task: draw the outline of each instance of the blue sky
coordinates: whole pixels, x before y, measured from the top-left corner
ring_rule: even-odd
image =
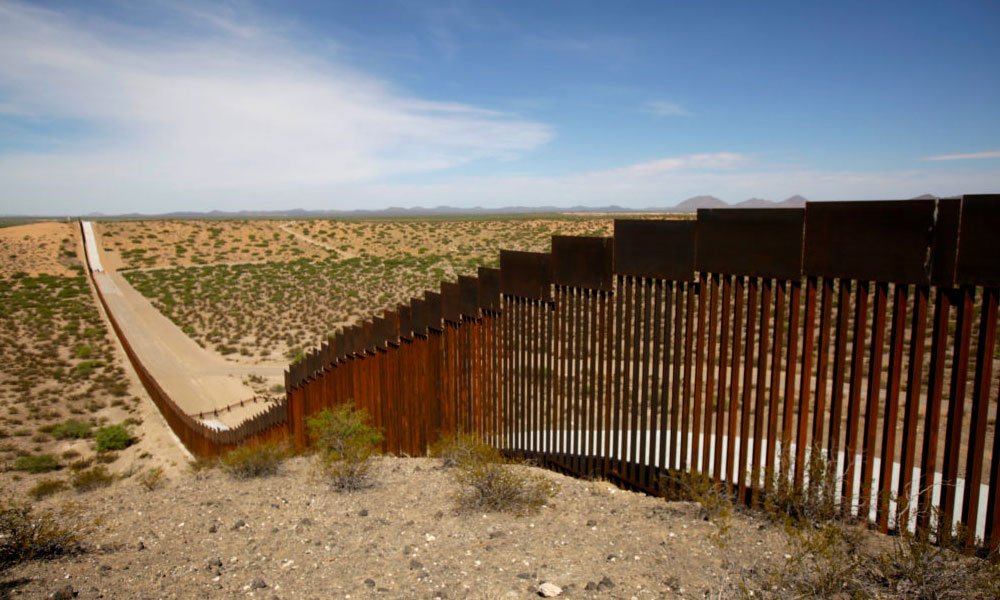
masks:
[[[621,205],[631,207],[668,207],[696,194],[713,194],[733,203],[751,197],[779,199],[798,193],[812,199],[906,198],[916,195],[997,192],[1000,185],[1000,2],[455,2],[370,0],[366,2],[15,2],[0,0],[0,214],[118,213],[187,210],[374,208],[393,206]]]

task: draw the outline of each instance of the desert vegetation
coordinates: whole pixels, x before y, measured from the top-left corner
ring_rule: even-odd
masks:
[[[612,235],[613,221],[609,218],[556,217],[486,220],[431,219],[421,220],[247,222],[247,231],[271,231],[270,239],[263,233],[243,233],[244,237],[264,240],[271,253],[263,261],[129,270],[125,274],[128,281],[201,345],[226,355],[289,361],[304,350],[316,346],[339,328],[370,317],[439,286],[441,281],[461,275],[474,275],[478,266],[497,266],[500,249],[548,251],[551,235]],[[153,256],[164,233],[149,233],[153,238],[132,234],[133,245],[119,247],[130,256],[145,248],[144,255]],[[124,234],[121,229],[140,227],[138,223],[102,223],[104,245]],[[124,261],[128,267],[160,267],[182,263],[152,259],[143,261]],[[292,239],[311,248],[298,258],[281,235],[296,232]],[[233,259],[236,255],[212,255],[205,248],[189,251],[200,256]],[[175,227],[172,222],[142,222],[142,227]],[[234,229],[239,223],[221,222]]]
[[[74,490],[85,491],[115,479],[126,467],[122,452],[141,436],[142,419],[139,398],[134,394],[122,360],[116,352],[112,336],[101,317],[84,272],[77,225],[69,223],[38,223],[29,225],[20,224],[0,229],[0,252],[6,254],[0,268],[0,420],[0,479],[10,491],[40,499]],[[130,460],[138,456],[152,457],[146,452],[129,450]]]

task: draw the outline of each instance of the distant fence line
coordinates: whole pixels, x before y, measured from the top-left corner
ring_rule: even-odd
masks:
[[[231,429],[217,430],[201,422],[196,415],[189,415],[180,408],[154,378],[135,352],[109,307],[95,278],[95,272],[101,272],[99,259],[95,260],[96,254],[92,226],[84,221],[80,224],[88,257],[88,272],[99,300],[112,326],[141,382],[172,430],[191,453],[199,457],[213,457],[245,444],[280,440],[288,437],[287,399],[283,399],[270,408],[248,419]]]
[[[883,532],[899,524],[931,527],[931,512],[940,511],[942,523],[959,522],[995,549],[1000,541],[1000,436],[995,434],[997,403],[997,314],[1000,291],[1000,195],[969,195],[956,199],[865,202],[807,203],[805,209],[700,209],[695,221],[617,220],[613,238],[553,237],[551,254],[501,251],[499,269],[479,268],[478,277],[464,277],[336,335],[286,372],[287,430],[298,445],[306,445],[305,417],[348,400],[367,410],[384,433],[387,452],[421,456],[438,437],[457,431],[475,432],[500,449],[579,476],[602,476],[637,489],[655,492],[661,475],[684,470],[708,474],[748,504],[758,504],[782,476],[801,491],[808,488],[807,456],[819,451],[838,480],[837,498],[843,511],[869,517]]]

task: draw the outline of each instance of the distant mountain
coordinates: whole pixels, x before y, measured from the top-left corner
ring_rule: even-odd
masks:
[[[733,205],[711,195],[700,195],[685,200],[674,206],[664,206],[640,208],[627,208],[617,205],[598,206],[511,206],[495,208],[438,206],[434,207],[401,207],[395,206],[383,209],[329,210],[309,210],[298,208],[281,210],[199,211],[178,211],[158,214],[132,213],[112,215],[96,212],[89,213],[83,217],[106,220],[174,219],[178,220],[199,219],[298,219],[321,218],[374,218],[495,215],[578,213],[693,213],[699,209],[740,208],[803,207],[807,200],[798,194],[779,202],[756,198],[752,198]],[[64,218],[49,216],[48,219]]]
[[[701,208],[728,208],[730,205],[716,197],[708,195],[702,195],[689,198],[678,204],[671,209],[675,212],[695,212]]]
[[[806,204],[807,200],[805,197],[796,194],[782,201],[777,203],[778,206],[786,208],[804,208]]]
[[[916,200],[930,200],[937,199],[937,196],[930,194],[922,194],[911,199]]]
[[[771,208],[775,206],[775,203],[769,200],[757,198],[751,198],[749,199],[735,204],[734,207],[739,208]]]

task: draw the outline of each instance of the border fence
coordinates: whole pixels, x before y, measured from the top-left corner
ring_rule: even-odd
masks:
[[[784,478],[796,491],[809,489],[811,457],[820,456],[835,481],[839,510],[869,519],[881,530],[958,523],[991,549],[1000,545],[1000,437],[996,433],[998,390],[996,337],[1000,288],[1000,195],[968,195],[957,199],[808,203],[804,209],[699,209],[696,221],[616,220],[614,238],[553,236],[551,253],[501,251],[499,269],[485,268],[339,333],[286,371],[287,431],[299,446],[306,445],[305,417],[345,401],[366,409],[385,434],[386,452],[421,456],[440,436],[459,431],[475,433],[504,451],[580,477],[604,477],[633,489],[656,492],[662,476],[685,471],[709,475],[745,503],[758,504]]]
[[[288,436],[288,416],[287,398],[246,420],[234,428],[222,430],[214,428],[199,419],[207,414],[190,415],[183,411],[155,379],[137,355],[109,307],[96,277],[105,277],[97,254],[91,224],[85,221],[80,223],[88,260],[88,273],[99,301],[111,325],[139,379],[171,429],[189,451],[197,457],[215,457],[242,445],[283,439]]]

